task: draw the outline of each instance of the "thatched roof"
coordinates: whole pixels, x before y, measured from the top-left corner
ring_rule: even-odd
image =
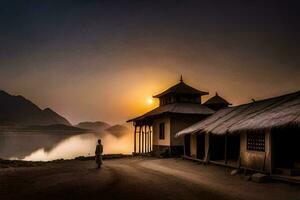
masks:
[[[127,122],[142,120],[146,118],[155,116],[166,113],[186,114],[193,114],[210,115],[214,113],[215,112],[211,109],[205,106],[200,104],[182,103],[172,103],[174,104],[169,104],[161,106],[160,106],[145,114],[139,117],[132,119],[128,120]]]
[[[198,95],[200,96],[210,94],[207,92],[201,91],[194,88],[186,84],[181,80],[179,83],[173,86],[161,93],[154,96],[152,97],[157,98],[158,98],[168,94],[183,94]]]
[[[207,100],[204,104],[205,105],[221,104],[227,105],[231,105],[231,103],[230,103],[226,100],[220,96],[219,96],[217,92],[216,95]]]
[[[240,131],[255,130],[267,129],[289,125],[295,124],[300,125],[300,91],[297,92],[281,96],[254,102],[238,106],[222,109],[206,119],[191,126],[177,133],[176,136],[180,136],[191,133],[200,132],[204,132],[213,134],[222,135],[228,133],[235,133]]]

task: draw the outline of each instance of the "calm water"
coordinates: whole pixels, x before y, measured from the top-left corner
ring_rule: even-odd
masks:
[[[46,161],[58,159],[71,159],[80,156],[87,156],[94,155],[95,148],[98,138],[101,138],[104,148],[104,154],[115,154],[119,153],[128,154],[132,153],[133,147],[131,134],[127,133],[121,137],[117,137],[107,132],[78,134],[77,135],[65,133],[52,133],[30,132],[8,132],[4,133],[0,133],[0,158],[9,159],[18,159],[36,161]]]

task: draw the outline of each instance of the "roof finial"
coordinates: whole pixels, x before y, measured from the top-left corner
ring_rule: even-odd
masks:
[[[183,78],[181,74],[180,78],[180,82],[183,82]]]
[[[216,91],[215,96],[218,96],[218,93]]]

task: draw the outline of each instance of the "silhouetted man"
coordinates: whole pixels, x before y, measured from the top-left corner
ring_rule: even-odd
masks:
[[[98,143],[96,147],[95,154],[95,158],[98,168],[101,168],[102,163],[102,159],[103,147],[101,143],[101,138],[100,140],[99,138]]]

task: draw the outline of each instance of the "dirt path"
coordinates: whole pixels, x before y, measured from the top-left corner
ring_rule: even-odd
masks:
[[[101,170],[95,169],[94,161],[68,161],[61,163],[50,163],[40,167],[16,168],[0,169],[0,199],[98,199],[141,199],[146,200],[151,199],[177,199],[188,200],[199,199],[203,200],[210,199],[292,199],[300,199],[300,190],[299,186],[292,186],[280,183],[275,183],[259,184],[245,181],[242,176],[230,176],[228,171],[221,167],[200,165],[192,162],[179,159],[155,159],[133,158],[107,160]]]

